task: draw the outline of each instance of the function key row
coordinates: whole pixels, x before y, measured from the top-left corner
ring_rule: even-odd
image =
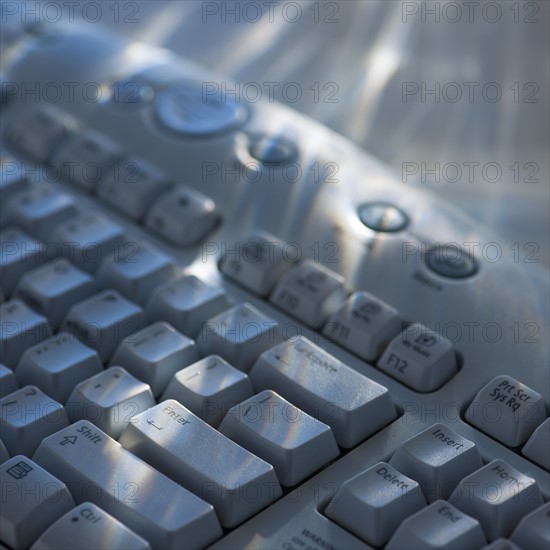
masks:
[[[420,392],[430,392],[439,388],[458,372],[457,358],[452,343],[421,323],[407,324],[400,317],[396,309],[365,291],[357,291],[349,294],[343,277],[317,262],[306,260],[298,263],[289,260],[285,252],[288,245],[268,233],[258,232],[235,244],[230,252],[225,252],[220,259],[219,266],[222,273],[242,286],[263,297],[268,297],[271,303],[313,329],[321,331],[323,335],[369,363],[377,361],[376,366],[409,387]]]

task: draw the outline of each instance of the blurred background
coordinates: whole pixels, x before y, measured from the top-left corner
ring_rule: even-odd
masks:
[[[240,82],[240,95],[281,101],[336,130],[391,165],[401,179],[413,185],[428,187],[502,235],[523,259],[549,265],[550,232],[549,135],[549,2],[524,0],[477,0],[404,1],[393,0],[203,1],[189,0],[104,2],[72,2],[76,14],[93,23],[107,24],[120,34],[173,49],[181,55]],[[93,4],[101,5],[100,18]]]

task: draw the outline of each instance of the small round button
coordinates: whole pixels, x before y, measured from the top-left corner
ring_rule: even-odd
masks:
[[[409,221],[407,215],[399,208],[389,203],[383,202],[370,202],[359,207],[358,214],[360,219],[364,225],[377,232],[396,232],[402,230],[407,226]]]
[[[426,253],[426,262],[429,268],[437,274],[445,277],[459,279],[470,277],[477,271],[477,265],[475,260],[461,248],[455,245],[450,244],[441,246],[434,247]]]
[[[287,163],[293,161],[297,154],[297,149],[293,142],[284,137],[275,135],[264,135],[253,139],[249,149],[250,155],[263,164],[278,164]]]
[[[204,94],[200,83],[191,82],[187,83],[180,83],[159,92],[155,100],[155,112],[158,122],[167,129],[180,135],[192,137],[207,137],[237,128],[245,124],[249,114],[248,109],[243,103],[238,103],[230,97],[223,97],[219,94],[212,95]]]

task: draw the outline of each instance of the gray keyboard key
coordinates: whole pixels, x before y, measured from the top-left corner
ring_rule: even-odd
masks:
[[[219,356],[211,355],[177,372],[171,380],[160,400],[174,399],[183,405],[200,418],[213,427],[217,427],[227,412],[234,406],[252,396],[254,392],[249,377],[243,372],[233,367]]]
[[[0,398],[5,396],[9,394],[18,389],[18,385],[13,371],[3,364],[0,363]]]
[[[53,337],[27,349],[21,358],[16,369],[16,378],[21,386],[29,384],[38,386],[41,390],[60,403],[65,403],[75,385],[84,380],[102,371],[103,366],[96,351],[85,345],[72,335],[62,332]]]
[[[171,257],[165,254],[155,247],[146,243],[125,242],[115,256],[104,259],[97,273],[97,280],[99,285],[116,289],[132,301],[144,305],[152,292],[155,288],[173,278],[176,273],[175,266]]]
[[[201,350],[203,355],[219,355],[225,359],[231,364],[243,371],[248,371],[260,354],[269,348],[281,342],[282,338],[277,321],[270,318],[248,303],[243,303],[217,315],[207,321],[203,326],[197,340],[197,344]]]
[[[465,514],[446,501],[439,500],[426,507],[403,521],[393,536],[385,547],[386,550],[407,550],[452,549],[456,550],[470,548],[479,548],[485,544],[486,540],[479,522],[475,519]]]
[[[93,190],[98,184],[103,176],[107,174],[108,169],[123,155],[122,149],[114,141],[103,135],[93,131],[86,131],[66,143],[61,149],[57,156],[57,162],[65,177],[70,181],[87,190]]]
[[[14,368],[25,350],[35,344],[50,337],[52,332],[52,327],[46,318],[32,310],[22,301],[14,299],[0,305],[0,356],[2,361],[6,366]]]
[[[121,341],[126,337],[142,328],[145,324],[145,315],[141,308],[127,300],[114,290],[106,290],[77,304],[70,309],[62,326],[63,330],[79,338],[85,343],[97,351],[103,363],[108,361]]]
[[[11,455],[23,454],[31,457],[43,438],[63,428],[69,424],[68,418],[63,406],[46,395],[35,386],[26,386],[0,399],[0,430],[3,442]]]
[[[182,246],[189,246],[199,242],[215,227],[219,219],[219,213],[213,200],[188,186],[180,185],[160,196],[153,204],[146,217],[145,222],[150,229],[177,245]]]
[[[97,212],[90,212],[75,216],[74,218],[57,226],[50,239],[58,244],[64,257],[80,268],[90,273],[95,273],[104,259],[118,254],[123,244],[124,236],[123,228],[103,215]]]
[[[31,547],[31,550],[111,550],[117,548],[128,550],[151,550],[149,543],[112,516],[91,502],[85,502],[65,514],[46,530]]]
[[[15,290],[14,297],[22,299],[38,312],[48,317],[54,325],[60,325],[71,306],[92,295],[96,290],[93,278],[88,274],[75,267],[63,258],[39,267],[25,274],[20,281]]]
[[[183,548],[196,549],[205,547],[221,536],[222,532],[212,506],[197,497],[144,462],[88,421],[80,421],[43,440],[32,460],[66,483],[77,503],[91,501],[149,541],[153,548],[172,550]]]
[[[209,426],[176,401],[168,399],[138,416],[128,425],[119,440],[122,445],[176,481],[213,505],[224,527],[233,527],[259,511],[282,495],[273,467],[244,449]],[[221,456],[230,456],[232,460],[220,461]],[[253,493],[254,499],[247,496]]]
[[[0,530],[1,540],[13,548],[18,549],[26,549],[37,539],[44,530],[74,506],[73,500],[65,484],[27,457],[19,455],[14,457],[2,464],[0,468],[0,479],[2,486],[2,503],[0,515]]]
[[[195,345],[194,341],[176,331],[172,326],[164,322],[157,322],[131,335],[122,341],[111,360],[111,365],[120,365],[137,378],[149,385],[154,395],[158,396],[163,392],[175,373],[199,359],[199,355]]]
[[[145,215],[154,200],[162,194],[171,185],[168,176],[152,165],[141,158],[130,157],[116,162],[107,169],[97,189],[99,196],[111,206],[123,212],[134,219],[141,220]]]
[[[249,375],[256,391],[272,389],[304,411],[330,426],[339,445],[345,448],[353,447],[394,420],[397,414],[389,393],[386,388],[352,369],[314,344],[304,337],[299,337],[292,341],[289,340],[263,353],[256,362]]]
[[[173,325],[178,331],[192,338],[196,337],[203,324],[209,319],[229,308],[229,302],[223,289],[208,285],[193,275],[189,275],[168,282],[155,289],[147,303],[146,310],[150,321],[164,320]]]
[[[449,499],[456,507],[479,520],[487,537],[491,541],[499,537],[510,535],[516,525],[522,517],[542,504],[542,497],[538,486],[535,480],[523,474],[501,460],[494,460],[482,468],[463,479],[451,495]]]
[[[220,432],[274,466],[278,479],[283,486],[293,486],[338,456],[339,450],[330,427],[305,413],[271,390],[266,390],[233,407],[226,415],[218,428]]]
[[[0,279],[3,292],[8,296],[12,293],[19,280],[23,274],[50,259],[54,259],[60,255],[55,250],[53,257],[49,256],[51,251],[46,251],[43,243],[36,240],[17,228],[13,227],[9,227],[0,232]]]
[[[132,421],[134,416],[154,406],[155,402],[149,386],[134,377],[121,367],[113,366],[87,379],[76,386],[67,400],[66,406],[71,422],[85,419],[92,422],[107,434],[116,439],[128,423]]]
[[[40,184],[32,187],[13,196],[5,205],[6,217],[7,222],[22,228],[26,232],[43,241],[47,240],[56,225],[76,215],[77,211],[75,202],[71,196],[54,188],[48,184]]]
[[[7,131],[7,139],[19,149],[37,161],[44,162],[51,158],[58,145],[68,137],[69,133],[75,126],[75,120],[53,105],[47,105],[24,111],[11,123]]]

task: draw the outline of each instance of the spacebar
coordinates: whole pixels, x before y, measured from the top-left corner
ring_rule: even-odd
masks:
[[[153,548],[167,549],[204,547],[221,536],[222,531],[212,507],[129,452],[113,439],[87,421],[80,421],[43,440],[33,457],[37,463],[64,482],[68,487],[77,503],[93,502],[148,540]]]

